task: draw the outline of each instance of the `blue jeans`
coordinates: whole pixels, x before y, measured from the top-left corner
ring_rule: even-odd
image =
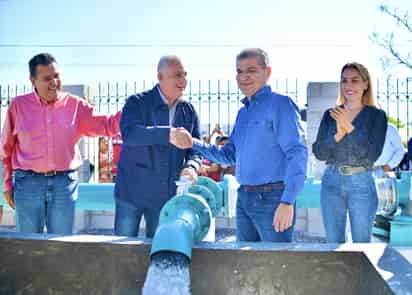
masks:
[[[372,229],[378,204],[378,199],[374,180],[371,171],[364,172],[351,175],[342,175],[335,166],[328,166],[326,169],[322,179],[321,192],[321,207],[326,233],[327,241],[331,243],[345,243],[345,234],[347,213],[349,213],[350,224],[353,242],[357,242],[361,243],[370,242],[372,233]]]
[[[143,214],[144,216],[146,225],[145,229],[146,233],[146,237],[153,238],[155,232],[158,225],[161,207],[152,207],[134,204],[126,201],[115,198],[115,224],[114,229],[115,235],[121,236],[136,237],[138,236],[140,222]]]
[[[293,225],[284,232],[275,232],[273,224],[273,219],[275,211],[279,205],[283,191],[283,189],[277,189],[271,192],[265,192],[261,193],[255,192],[245,192],[241,186],[238,190],[238,195],[236,207],[236,222],[237,226],[236,231],[237,241],[247,241],[256,242],[260,241],[271,242],[291,242],[292,238],[293,230],[296,218],[296,210],[294,210]]]
[[[75,208],[75,202],[77,198],[78,190],[78,176],[77,171],[71,171],[60,173],[54,176],[46,176],[28,171],[20,170],[16,170],[14,174],[14,197],[16,209],[16,223],[18,231],[24,233],[43,233],[45,225],[48,233],[66,235],[71,235],[73,231]]]

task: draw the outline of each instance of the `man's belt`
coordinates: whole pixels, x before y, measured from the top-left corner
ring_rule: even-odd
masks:
[[[75,170],[57,171],[56,170],[44,172],[38,172],[31,170],[21,170],[23,171],[34,174],[49,177],[60,175],[62,175],[75,171]]]
[[[283,181],[278,181],[276,182],[259,185],[242,185],[240,186],[240,190],[242,190],[246,192],[256,192],[258,193],[271,192],[275,190],[282,189],[284,189],[285,186]]]

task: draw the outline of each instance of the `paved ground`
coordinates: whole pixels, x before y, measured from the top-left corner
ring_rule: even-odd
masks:
[[[301,231],[295,231],[293,241],[300,243],[304,242],[305,243],[324,243],[326,242],[325,238],[321,237],[313,236]],[[235,230],[227,228],[218,228],[216,234],[216,241],[223,242],[233,242],[236,240],[235,235]],[[79,232],[79,234],[105,235],[113,235],[113,231],[105,229],[104,230],[100,229],[91,229],[91,230]],[[0,226],[0,232],[14,232],[16,227],[6,226]],[[140,237],[144,237],[144,230],[141,230],[139,234]]]

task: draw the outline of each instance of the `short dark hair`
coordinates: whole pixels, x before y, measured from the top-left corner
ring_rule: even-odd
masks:
[[[47,53],[40,53],[31,58],[29,62],[29,67],[30,75],[33,77],[37,76],[36,75],[36,70],[38,65],[49,65],[53,63],[56,63],[56,60],[51,54]]]
[[[269,58],[267,52],[259,48],[249,48],[242,50],[236,57],[236,62],[238,62],[243,59],[252,58],[257,58],[258,63],[263,67],[261,68],[265,68],[269,66]]]

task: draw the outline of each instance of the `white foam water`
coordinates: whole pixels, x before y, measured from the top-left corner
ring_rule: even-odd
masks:
[[[183,255],[178,253],[168,252],[161,252],[163,253],[158,253],[153,256],[147,274],[143,289],[142,290],[142,295],[161,295],[165,294],[170,295],[190,295],[190,283],[189,260]]]

